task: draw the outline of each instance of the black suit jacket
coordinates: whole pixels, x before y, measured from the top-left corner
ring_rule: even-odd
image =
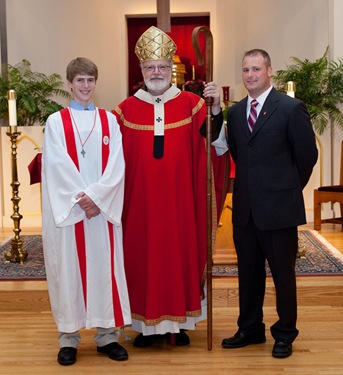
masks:
[[[233,213],[232,218],[234,225],[244,227],[248,222],[250,211],[257,227],[261,230],[272,230],[301,225],[306,223],[305,210],[302,191],[309,179],[318,156],[314,132],[307,109],[304,103],[277,91],[273,88],[269,94],[260,112],[252,134],[249,132],[246,113],[247,97],[229,109],[227,117],[229,146],[232,157],[236,164],[236,173],[233,194]]]

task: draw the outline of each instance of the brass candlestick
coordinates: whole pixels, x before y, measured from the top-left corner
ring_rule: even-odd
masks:
[[[19,203],[21,199],[18,194],[19,190],[20,182],[18,181],[17,168],[17,138],[21,133],[17,131],[17,125],[13,126],[10,126],[10,131],[6,133],[10,138],[11,142],[11,156],[12,178],[12,193],[13,213],[11,217],[14,223],[14,237],[12,240],[12,245],[11,250],[5,253],[5,259],[10,262],[23,264],[26,259],[28,255],[27,251],[23,249],[23,242],[20,236],[21,229],[20,228],[20,220],[22,219],[22,215],[19,212]]]

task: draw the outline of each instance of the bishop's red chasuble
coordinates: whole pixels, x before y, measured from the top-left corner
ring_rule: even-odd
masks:
[[[178,332],[178,328],[193,329],[198,317],[206,317],[206,309],[201,304],[204,294],[204,273],[206,266],[206,150],[205,139],[199,131],[206,118],[206,106],[204,100],[195,94],[179,90],[172,86],[163,96],[154,97],[142,90],[122,102],[113,112],[117,117],[122,133],[124,156],[126,165],[125,176],[125,192],[123,216],[124,258],[134,329],[146,334],[172,332]],[[158,135],[163,138],[163,156],[159,158],[154,157],[154,139],[159,121],[164,124],[163,129],[159,128]],[[163,328],[152,331],[149,327],[163,324]],[[217,167],[215,175],[219,177],[221,173]],[[187,326],[187,321],[193,319],[193,323]],[[214,203],[223,201],[220,196]],[[222,194],[222,190],[218,185],[217,190]],[[215,217],[217,212],[214,206]]]

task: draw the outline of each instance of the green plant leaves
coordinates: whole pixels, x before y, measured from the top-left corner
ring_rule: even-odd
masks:
[[[21,126],[31,126],[38,123],[44,125],[49,115],[63,108],[64,107],[54,100],[60,98],[70,99],[70,93],[63,89],[63,82],[61,76],[55,73],[50,75],[46,75],[42,73],[32,71],[30,61],[23,59],[21,62],[13,66],[8,63],[4,68],[4,73],[0,78],[0,117],[8,121],[8,105],[7,94],[8,90],[13,89],[16,91],[17,99],[17,123]]]
[[[343,115],[339,107],[343,101],[343,60],[333,61],[329,59],[329,50],[328,46],[323,56],[313,61],[306,59],[302,60],[296,57],[292,57],[294,64],[290,65],[284,70],[278,70],[272,79],[275,83],[275,87],[282,92],[286,92],[286,85],[288,81],[294,81],[296,85],[296,91],[295,96],[306,104],[315,130],[318,134],[322,134],[325,130],[331,118],[342,130],[343,128]]]

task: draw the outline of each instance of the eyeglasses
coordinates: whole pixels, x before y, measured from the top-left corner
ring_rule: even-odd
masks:
[[[170,68],[172,67],[167,65],[162,65],[156,66],[151,65],[147,66],[143,66],[142,68],[149,73],[151,73],[155,71],[156,68],[159,72],[164,73]]]

